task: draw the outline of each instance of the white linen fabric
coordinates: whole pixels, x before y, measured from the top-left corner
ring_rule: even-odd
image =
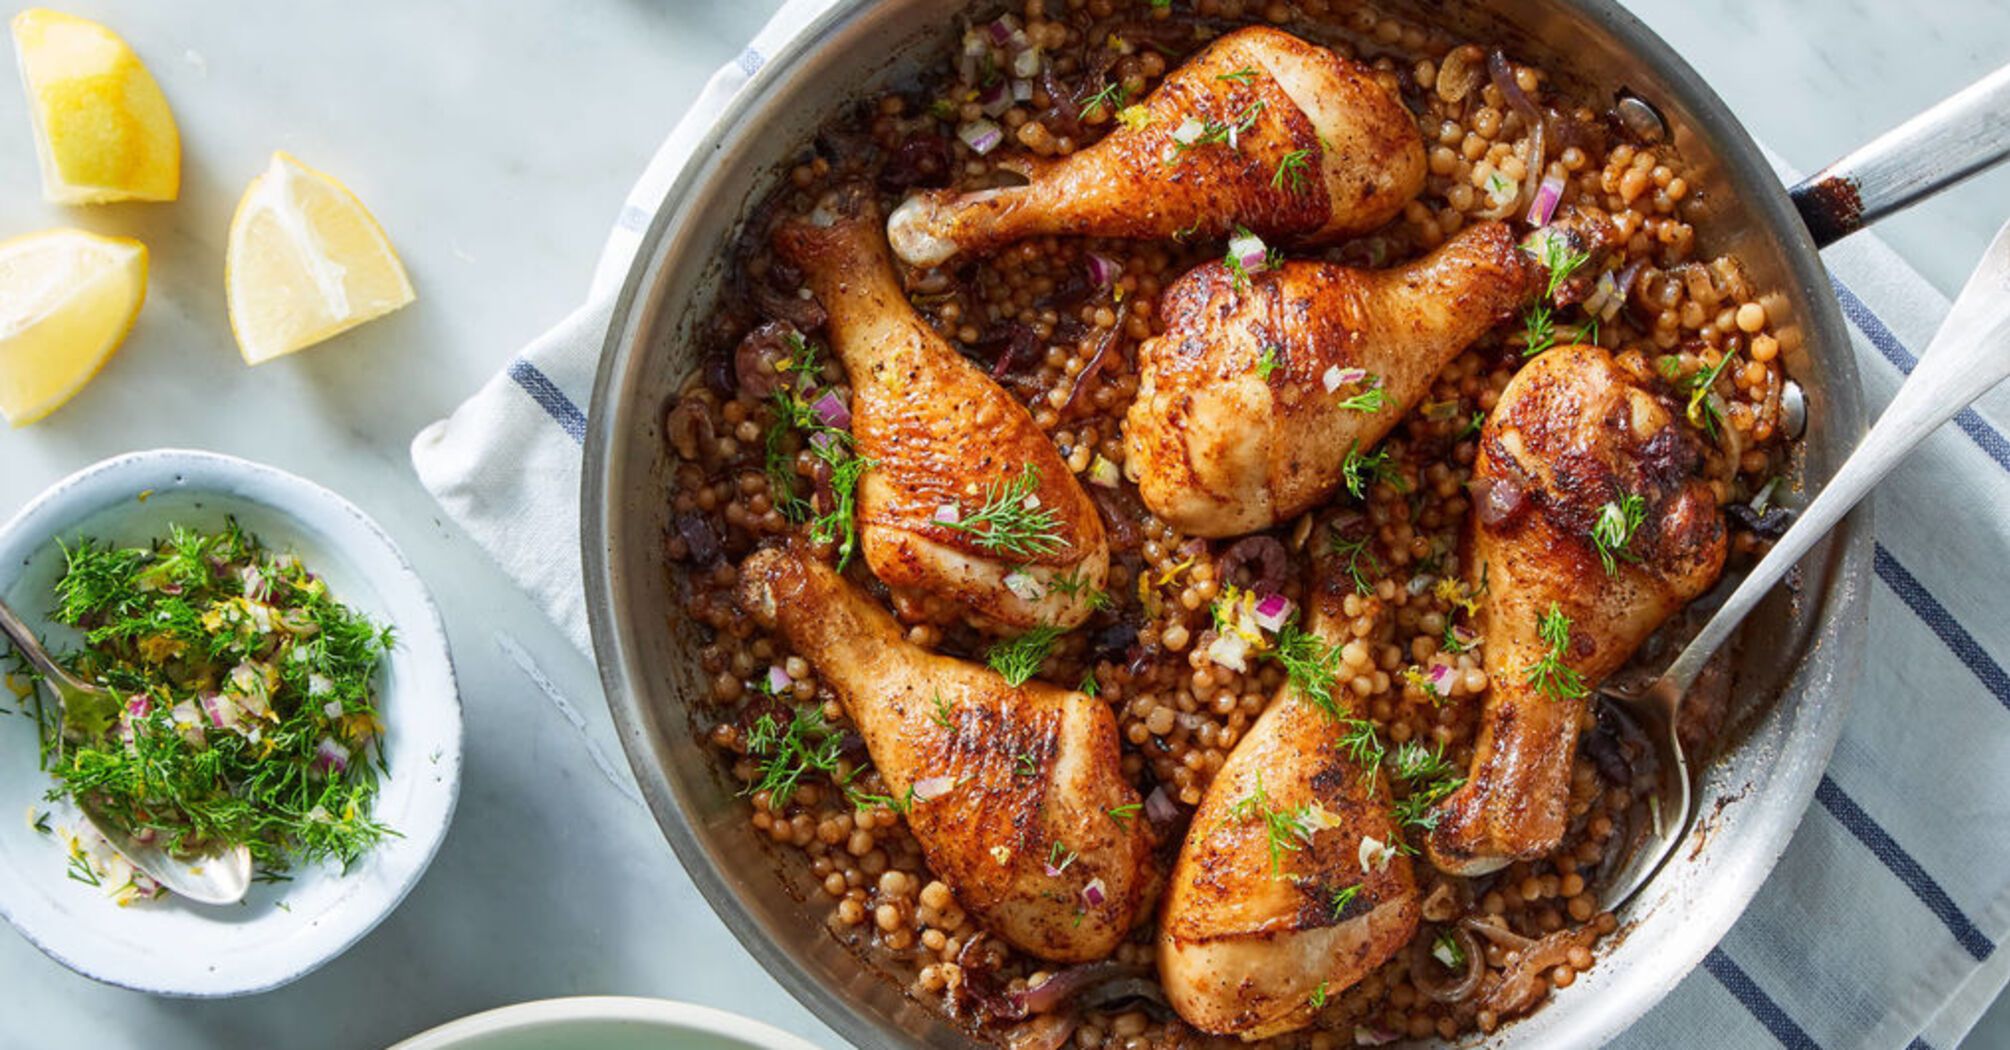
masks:
[[[1699,969],[1617,1042],[1628,1047],[1949,1048],[1957,1044],[2010,978],[2010,961],[1997,948],[2010,933],[2010,776],[2010,605],[2003,596],[2010,553],[2009,393],[1998,391],[1934,436],[1878,493],[1868,668],[1833,762],[1792,845],[1750,908]],[[716,73],[630,193],[607,243],[586,304],[528,345],[453,415],[418,434],[411,451],[420,478],[449,514],[590,654],[578,557],[578,493],[584,416],[611,308],[641,234],[670,183],[724,106],[829,0],[791,0],[736,61]],[[1880,411],[1946,314],[1948,302],[1877,238],[1860,234],[1824,255],[1853,334],[1869,403]]]

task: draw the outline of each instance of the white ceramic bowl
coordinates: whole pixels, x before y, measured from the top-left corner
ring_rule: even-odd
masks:
[[[392,911],[421,876],[444,837],[457,800],[461,757],[461,705],[445,632],[426,587],[386,534],[351,503],[312,483],[273,468],[214,453],[157,449],[108,459],[59,482],[0,528],[0,595],[53,646],[76,646],[81,639],[45,618],[63,562],[56,540],[86,536],[123,545],[144,545],[177,523],[212,531],[231,516],[274,551],[291,550],[327,581],[335,598],[396,630],[396,644],[382,672],[379,702],[389,762],[373,815],[398,831],[343,874],[336,865],[299,865],[288,883],[255,884],[245,902],[217,908],[168,898],[120,908],[96,889],[65,877],[67,857],[54,837],[37,833],[21,815],[29,805],[73,822],[76,816],[40,801],[51,782],[38,766],[35,720],[25,717],[0,718],[0,913],[47,955],[84,975],[118,986],[169,996],[220,997],[254,993],[287,984],[340,954]]]
[[[817,1050],[814,1044],[756,1021],[714,1009],[666,1000],[618,997],[572,997],[525,1003],[487,1011],[445,1024],[395,1045],[391,1050],[713,1050]]]

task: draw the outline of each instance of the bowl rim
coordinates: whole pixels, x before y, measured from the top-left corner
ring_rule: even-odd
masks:
[[[471,1038],[527,1031],[585,1021],[626,1021],[668,1028],[682,1033],[711,1035],[748,1042],[772,1050],[819,1050],[812,1042],[768,1024],[724,1010],[676,1000],[629,996],[573,996],[530,1001],[502,1006],[455,1019],[416,1034],[392,1045],[388,1050],[450,1050]]]
[[[690,262],[674,248],[680,221],[741,128],[772,103],[778,84],[812,52],[871,7],[871,0],[835,0],[803,24],[722,108],[673,179],[643,232],[614,305],[592,393],[581,483],[581,538],[589,623],[607,701],[640,788],[674,853],[716,913],[770,976],[841,1036],[867,1046],[885,1041],[891,1032],[860,998],[826,982],[786,951],[745,897],[748,891],[721,866],[681,787],[658,766],[649,712],[654,690],[633,640],[645,628],[623,598],[635,568],[617,563],[623,493],[614,487],[631,472],[617,457],[624,427],[650,408],[614,399],[629,392],[638,361],[653,351],[654,339],[678,323],[658,317],[660,287],[671,278],[670,261]],[[1480,1041],[1492,1044],[1516,1032],[1607,1041],[1660,1003],[1742,916],[1788,846],[1835,746],[1861,677],[1868,610],[1866,588],[1872,541],[1871,503],[1865,500],[1837,527],[1817,557],[1827,560],[1826,583],[1814,596],[1826,606],[1781,693],[1808,682],[1825,684],[1783,714],[1782,738],[1796,741],[1795,770],[1778,775],[1769,809],[1778,834],[1745,850],[1721,877],[1736,906],[1708,908],[1688,918],[1665,952],[1682,956],[1618,1003],[1570,1016],[1573,1029],[1559,1034],[1535,1023],[1541,1010]],[[1681,54],[1616,0],[1537,0],[1592,22],[1661,75],[1695,113],[1737,186],[1753,191],[1741,208],[1780,240],[1783,275],[1804,300],[1809,338],[1839,348],[1817,357],[1834,388],[1829,422],[1852,444],[1863,431],[1862,387],[1847,329],[1816,246],[1757,142],[1710,85]],[[1690,911],[1683,902],[1652,901],[1658,906]],[[1662,874],[1637,898],[1647,900]],[[1699,771],[1705,783],[1714,766]]]
[[[347,499],[320,484],[281,469],[227,454],[195,449],[159,448],[118,454],[81,468],[45,488],[0,525],[0,546],[47,514],[56,502],[77,491],[117,485],[123,499],[132,497],[125,475],[136,472],[164,476],[193,465],[219,474],[258,478],[276,498],[237,497],[295,523],[301,522],[307,509],[344,518],[357,527],[363,544],[378,548],[396,566],[395,580],[372,580],[380,588],[401,585],[426,615],[420,624],[398,624],[401,647],[422,639],[435,654],[446,685],[442,714],[451,723],[450,746],[443,749],[434,767],[439,770],[438,786],[419,790],[446,795],[439,819],[421,838],[407,833],[400,838],[419,847],[408,873],[378,905],[356,910],[367,917],[354,923],[323,951],[260,982],[233,987],[203,989],[115,978],[93,972],[63,949],[24,928],[0,893],[0,915],[35,948],[72,971],[106,985],[170,998],[217,999],[253,995],[279,988],[315,971],[345,953],[393,913],[423,877],[445,840],[458,807],[465,732],[462,697],[444,620],[426,582],[388,533],[374,520]],[[13,567],[0,563],[0,587],[14,577]],[[106,501],[87,501],[86,516],[112,505]],[[192,486],[184,491],[217,491],[209,486]],[[49,537],[59,536],[68,523],[56,527]]]

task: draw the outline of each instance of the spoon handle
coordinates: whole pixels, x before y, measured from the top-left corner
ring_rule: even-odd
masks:
[[[1788,530],[1740,584],[1662,677],[1683,692],[1708,660],[1775,584],[1912,450],[1932,432],[2010,374],[2010,224],[1998,233],[1928,350],[1862,442]]]
[[[53,683],[68,682],[71,676],[53,660],[30,629],[4,601],[0,601],[0,633],[5,635],[17,653],[21,654],[35,669]]]

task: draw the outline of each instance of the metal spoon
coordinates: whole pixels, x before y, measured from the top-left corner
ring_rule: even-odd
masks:
[[[1657,821],[1608,884],[1602,906],[1616,908],[1642,887],[1683,839],[1692,815],[1691,783],[1687,760],[1675,731],[1680,704],[1708,660],[1734,632],[1774,585],[1914,448],[1932,432],[2010,374],[2010,225],[2004,226],[1990,245],[1930,346],[1878,421],[1824,488],[1661,676],[1633,697],[1602,689],[1600,694],[1629,712],[1658,746],[1662,780]]]
[[[176,857],[158,845],[139,841],[109,821],[103,821],[80,804],[86,819],[123,858],[171,892],[193,902],[208,904],[232,904],[244,898],[253,877],[249,850],[241,845],[220,855],[208,855],[187,859]],[[78,710],[109,707],[116,712],[120,700],[107,690],[78,680],[52,659],[26,624],[4,602],[0,600],[0,631],[38,672],[63,709],[65,719]]]

